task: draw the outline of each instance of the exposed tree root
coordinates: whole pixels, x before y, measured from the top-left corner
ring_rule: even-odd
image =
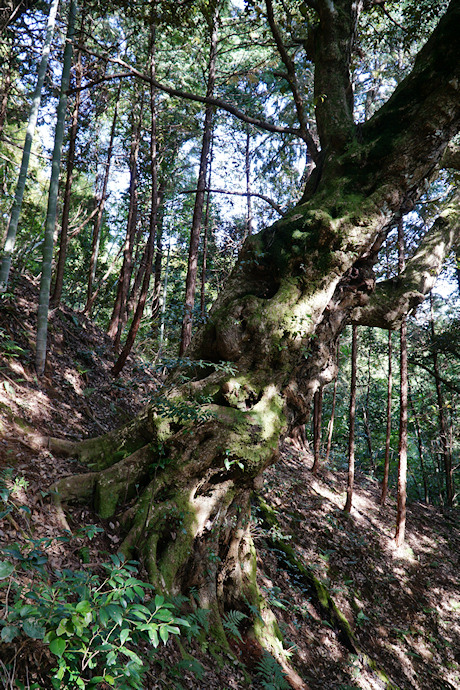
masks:
[[[311,591],[323,616],[337,630],[339,639],[344,646],[351,652],[359,656],[363,664],[367,665],[385,684],[386,690],[399,690],[398,686],[392,682],[387,673],[378,667],[377,663],[361,650],[350,624],[333,599],[327,588],[314,574],[309,568],[298,559],[292,546],[272,534],[266,537],[276,549],[282,551],[288,563],[302,579],[307,588]],[[280,527],[275,512],[262,497],[257,496],[257,501],[264,520],[268,526],[277,528],[278,533]]]
[[[217,424],[214,420],[196,425],[192,433],[184,427],[173,433],[173,425],[157,418],[150,426],[154,431],[147,444],[121,459],[116,459],[125,448],[126,429],[80,444],[52,442],[52,447],[84,459],[86,465],[100,469],[60,480],[52,487],[56,504],[61,511],[61,501],[92,502],[101,516],[107,518],[121,507],[125,507],[122,522],[127,532],[120,549],[126,556],[140,555],[145,563],[151,581],[159,590],[186,594],[193,588],[200,606],[211,610],[213,637],[221,648],[230,649],[223,621],[228,611],[237,610],[246,613],[248,624],[244,631],[245,638],[269,652],[282,667],[291,686],[297,690],[308,690],[306,685],[290,665],[275,618],[258,588],[256,580],[256,553],[250,533],[250,498],[257,476],[255,469],[268,463],[274,451],[266,442],[258,447],[256,459],[252,462],[247,445],[240,443],[244,435],[260,431],[260,425],[250,422],[249,430],[241,424],[243,413],[227,408]],[[161,443],[158,432],[162,424]]]

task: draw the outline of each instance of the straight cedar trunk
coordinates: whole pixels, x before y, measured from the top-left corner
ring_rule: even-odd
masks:
[[[183,356],[190,343],[192,334],[192,323],[196,286],[198,262],[198,251],[205,194],[208,159],[212,137],[212,127],[213,107],[208,105],[205,110],[205,114],[198,180],[191,230],[187,272],[185,288],[185,297],[184,314],[182,324],[179,357]],[[210,52],[208,66],[208,75],[206,95],[209,97],[213,96],[216,77],[217,46],[218,40],[218,25],[219,13],[217,3],[211,15],[207,17],[210,36]]]
[[[450,508],[452,507],[454,494],[452,457],[450,452],[445,415],[445,409],[440,380],[439,371],[438,353],[436,349],[433,302],[433,297],[430,291],[430,316],[431,348],[431,353],[435,382],[438,412],[439,429],[441,450],[444,468],[446,489],[446,505]]]
[[[210,217],[210,202],[212,175],[213,145],[213,141],[211,137],[210,154],[209,159],[207,187],[205,213],[205,217],[203,239],[203,252],[201,276],[200,307],[201,318],[204,319],[206,312],[206,287],[207,269],[208,247],[208,241]]]
[[[37,81],[33,95],[24,145],[22,159],[13,204],[9,221],[0,269],[0,293],[6,291],[8,285],[9,273],[15,246],[17,232],[26,182],[33,138],[37,121],[41,98],[41,94],[45,78],[54,31],[59,0],[52,0],[50,7],[45,38],[42,50],[42,54],[38,70]]]
[[[356,409],[356,390],[357,368],[357,326],[353,323],[352,330],[351,374],[350,389],[349,420],[348,457],[347,497],[343,512],[351,513],[354,486],[355,464],[355,431]]]
[[[245,158],[246,195],[247,195],[246,223],[246,230],[244,239],[253,233],[253,222],[252,199],[251,172],[250,137],[249,125],[248,124],[246,135]]]
[[[314,460],[312,468],[312,473],[316,475],[320,467],[321,445],[321,436],[322,414],[323,390],[321,386],[314,394],[313,407],[313,448]]]
[[[206,314],[206,287],[207,265],[208,244],[209,224],[210,194],[209,190],[206,199],[205,221],[204,225],[203,242],[203,253],[201,275],[200,307],[201,318],[204,318]]]
[[[110,176],[110,171],[118,116],[118,112],[121,90],[121,83],[116,94],[109,142],[102,186],[97,206],[97,214],[93,228],[92,239],[92,246],[90,262],[88,274],[87,297],[83,313],[89,315],[92,310],[96,296],[93,289],[96,275],[97,263],[100,245],[100,237],[102,225],[102,221],[107,195],[107,189]]]
[[[107,333],[113,341],[113,347],[116,352],[120,343],[123,320],[123,315],[126,305],[132,270],[132,260],[137,221],[137,206],[138,198],[137,180],[138,174],[137,170],[142,122],[143,102],[141,98],[138,118],[133,114],[132,135],[129,164],[130,174],[128,219],[123,252],[123,262],[119,277],[115,301]]]
[[[363,408],[363,420],[369,456],[370,465],[373,473],[375,473],[375,465],[372,444],[372,435],[369,420],[369,401],[370,397],[371,375],[371,344],[369,341],[368,352],[368,374],[366,392],[365,404]]]
[[[396,521],[395,543],[396,547],[400,547],[404,542],[405,537],[406,515],[407,481],[407,446],[408,424],[408,371],[407,348],[407,320],[404,316],[401,326],[400,333],[400,408],[399,431],[398,460],[397,512]],[[403,273],[405,266],[405,249],[403,220],[401,216],[398,223],[398,234],[399,274]]]
[[[153,273],[154,271],[154,281],[153,294],[151,306],[151,310],[152,330],[155,331],[158,321],[158,317],[160,313],[160,299],[162,284],[161,275],[162,253],[162,226],[157,229],[156,248],[154,266]]]
[[[55,487],[62,500],[93,500],[101,516],[108,517],[132,499],[124,514],[124,540],[120,549],[126,554],[138,553],[143,559],[152,582],[163,591],[189,593],[192,587],[199,602],[211,610],[216,639],[226,639],[221,617],[235,608],[248,615],[244,638],[254,636],[280,660],[283,656],[278,627],[256,583],[256,554],[250,531],[250,496],[261,482],[264,470],[277,461],[280,442],[297,426],[307,423],[315,390],[335,379],[337,338],[347,323],[398,329],[405,314],[424,299],[456,237],[455,201],[429,229],[398,281],[383,281],[374,287],[373,269],[378,252],[398,216],[422,194],[446,146],[460,126],[460,60],[456,40],[460,32],[460,6],[453,2],[415,61],[414,68],[378,112],[355,133],[350,100],[352,93],[349,67],[359,4],[346,0],[320,4],[315,39],[315,92],[329,96],[317,104],[316,115],[322,153],[300,203],[273,225],[246,239],[237,263],[205,322],[188,347],[189,369],[172,372],[163,391],[138,417],[117,431],[78,444],[50,439],[50,448],[74,454],[91,464],[91,471],[61,480]]]
[[[48,202],[43,247],[43,254],[37,320],[36,351],[35,365],[38,376],[42,376],[45,369],[47,345],[48,318],[55,228],[56,223],[59,181],[60,165],[64,135],[65,118],[68,98],[67,94],[70,82],[70,74],[73,48],[72,44],[75,32],[75,24],[77,12],[76,0],[71,0],[69,9],[67,33],[67,38],[64,53],[59,102],[57,110],[54,145],[52,157],[51,175],[49,187]]]
[[[327,441],[325,457],[325,466],[329,462],[332,444],[333,433],[334,427],[336,406],[338,381],[339,363],[340,348],[339,347],[339,340],[337,343],[337,352],[336,359],[337,373],[334,379],[333,392],[331,411],[331,415],[328,423],[327,434]]]
[[[50,300],[50,304],[53,309],[60,305],[63,287],[65,263],[67,254],[69,217],[70,213],[71,191],[75,160],[76,140],[77,140],[79,112],[81,99],[81,91],[77,90],[75,96],[75,100],[69,135],[69,147],[67,159],[66,174],[66,181],[64,193],[64,198],[58,257],[56,269],[56,274],[54,288]],[[82,70],[81,51],[79,51],[77,58],[75,71],[76,75],[75,85],[78,90],[81,85],[82,79]],[[83,25],[80,30],[83,31]]]
[[[390,459],[391,449],[391,418],[392,396],[392,386],[393,382],[392,371],[392,333],[389,329],[388,334],[388,368],[387,391],[387,405],[386,426],[385,449],[384,470],[380,500],[380,505],[385,505],[388,492]]]
[[[147,299],[153,260],[158,221],[158,209],[159,203],[157,157],[157,123],[156,92],[155,87],[151,84],[150,97],[150,111],[151,115],[150,136],[150,154],[152,183],[149,225],[149,234],[143,259],[144,266],[142,286],[134,315],[125,344],[111,372],[114,377],[119,375],[134,344],[137,333],[139,329]],[[150,49],[150,73],[153,80],[155,77],[155,41],[156,35],[154,22],[151,26]]]

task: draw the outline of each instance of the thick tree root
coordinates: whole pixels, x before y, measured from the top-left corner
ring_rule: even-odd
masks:
[[[172,594],[194,590],[200,606],[211,610],[213,637],[221,649],[230,649],[227,634],[223,622],[228,611],[241,610],[247,615],[247,626],[242,632],[249,649],[257,648],[268,651],[282,667],[293,690],[309,690],[290,664],[282,643],[282,637],[273,614],[258,588],[256,580],[256,555],[250,532],[250,499],[254,480],[248,476],[247,485],[236,489],[235,478],[242,472],[238,466],[226,474],[214,461],[216,448],[207,448],[206,435],[195,434],[194,438],[187,436],[187,451],[180,450],[177,461],[171,460],[170,464],[154,475],[156,454],[148,445],[103,470],[73,476],[61,480],[53,486],[55,503],[61,511],[61,501],[93,501],[101,517],[108,517],[139,489],[139,496],[125,513],[123,521],[128,531],[120,550],[128,557],[140,554],[148,570],[150,580],[158,589]]]
[[[101,471],[75,475],[59,480],[51,488],[61,500],[68,502],[88,503],[92,502],[95,509],[102,518],[107,518],[113,515],[119,503],[125,502],[135,494],[136,487],[148,478],[150,468],[154,459],[148,448],[139,449],[128,457]]]
[[[327,588],[314,574],[308,567],[300,561],[292,547],[283,540],[272,535],[265,537],[278,550],[284,554],[285,558],[296,574],[300,575],[305,585],[315,598],[322,615],[337,631],[340,642],[351,652],[359,656],[363,664],[368,666],[385,684],[386,690],[399,690],[398,686],[392,682],[387,673],[378,667],[377,663],[361,650],[350,624],[333,599]],[[256,496],[263,519],[269,527],[277,527],[277,532],[281,531],[275,512],[262,497]]]

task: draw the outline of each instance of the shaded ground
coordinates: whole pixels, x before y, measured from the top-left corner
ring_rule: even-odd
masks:
[[[253,530],[259,560],[259,582],[279,619],[294,664],[311,690],[399,688],[421,690],[460,689],[460,591],[458,585],[460,538],[456,513],[445,517],[432,507],[414,503],[408,509],[407,546],[399,553],[391,546],[396,511],[392,499],[384,510],[378,506],[378,483],[364,476],[358,477],[353,511],[348,518],[340,511],[345,501],[345,474],[325,470],[317,479],[309,472],[311,461],[307,455],[286,443],[279,465],[268,470],[262,494],[275,511],[279,526],[269,528],[256,509]],[[73,533],[83,524],[98,524],[104,531],[91,541],[79,535],[66,542],[56,539],[64,534],[62,518],[45,490],[60,477],[82,471],[74,461],[50,455],[45,442],[47,435],[76,439],[106,432],[136,413],[160,386],[154,371],[132,356],[120,378],[114,381],[109,372],[114,360],[108,339],[86,319],[64,307],[51,316],[46,376],[38,381],[33,368],[37,286],[22,278],[16,284],[14,300],[0,304],[0,468],[13,467],[13,476],[25,478],[13,497],[18,509],[0,521],[0,544],[25,544],[32,539],[51,539],[46,549],[49,569],[97,567],[117,550],[122,534],[116,518],[103,522],[87,507],[75,508],[67,518]],[[202,665],[202,678],[178,666],[185,652],[172,640],[159,649],[149,675],[147,688],[214,688],[219,690],[267,687],[253,668],[251,681],[231,656],[222,656],[218,662],[196,643],[187,649]],[[352,653],[319,604],[316,594],[275,543],[291,544],[298,559],[325,585],[350,624],[357,640],[358,650]],[[15,677],[26,682],[26,670],[46,690],[45,669],[53,662],[50,653],[39,642],[0,644],[0,661],[15,658]],[[8,680],[0,664],[0,685]],[[1,589],[0,602],[5,602],[5,589]]]

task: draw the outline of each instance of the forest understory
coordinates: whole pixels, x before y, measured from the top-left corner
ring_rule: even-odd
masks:
[[[327,466],[314,478],[310,454],[288,441],[281,450],[279,462],[265,473],[265,483],[253,502],[253,537],[257,548],[258,584],[277,617],[293,666],[311,690],[339,690],[393,688],[424,690],[454,690],[460,686],[460,591],[458,585],[460,542],[457,510],[444,514],[433,506],[416,503],[408,505],[406,545],[396,552],[393,541],[396,508],[393,491],[386,507],[379,507],[379,478],[357,474],[352,515],[342,513],[346,495],[346,474]],[[45,444],[48,436],[77,440],[106,433],[136,414],[161,385],[161,373],[132,354],[121,376],[115,379],[109,374],[115,358],[106,335],[85,318],[65,306],[51,313],[47,367],[43,379],[36,379],[33,362],[37,284],[24,277],[14,278],[14,300],[5,301],[0,312],[0,472],[16,485],[9,497],[15,508],[0,520],[0,543],[3,549],[17,544],[24,554],[38,547],[47,556],[44,566],[49,583],[64,569],[100,572],[124,538],[118,515],[103,521],[87,506],[73,506],[63,514],[47,491],[59,479],[85,470],[75,460],[52,455]],[[250,642],[236,633],[230,641],[231,651],[216,652],[208,639],[170,636],[168,643],[157,646],[146,675],[146,689],[201,688],[231,689],[284,687],[282,680],[270,679],[262,658],[248,649]],[[11,642],[0,640],[0,685],[6,688],[53,687],[47,677],[57,660],[41,640],[20,636]],[[345,636],[332,612],[331,601],[347,620],[351,636]],[[3,619],[10,589],[4,585],[0,590]],[[83,525],[100,527],[91,539],[80,532]],[[24,577],[23,587],[31,587],[30,576],[17,568],[17,578]],[[73,534],[65,540],[65,519]],[[141,564],[138,578],[147,580]]]

